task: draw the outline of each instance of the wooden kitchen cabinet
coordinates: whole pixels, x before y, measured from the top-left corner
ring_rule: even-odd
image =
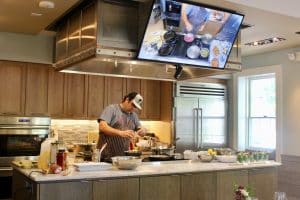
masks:
[[[104,107],[105,83],[105,79],[103,76],[89,75],[88,78],[88,118],[91,119],[97,119],[100,115],[102,112]]]
[[[139,198],[139,178],[126,178],[122,179],[106,180],[93,181],[93,199],[96,200],[100,199],[103,200],[138,200]]]
[[[161,92],[160,109],[160,120],[169,122],[172,121],[172,117],[173,101],[173,82],[161,81]]]
[[[215,200],[216,198],[216,174],[213,172],[202,172],[204,173],[194,174],[186,174],[181,176],[181,199],[184,200],[186,199],[191,200]]]
[[[124,85],[124,95],[129,94],[127,93],[134,92],[141,93],[141,80],[139,79],[127,78]]]
[[[169,175],[171,176],[166,176],[146,177],[141,177],[140,180],[140,199],[143,200],[167,200],[165,199],[179,200],[180,198],[180,176],[178,175]]]
[[[161,110],[160,102],[160,91],[161,84],[160,86],[160,81],[148,80],[141,80],[141,96],[142,94],[144,100],[143,103],[143,108],[140,117],[142,119],[146,119],[159,120],[160,118],[160,108]]]
[[[60,118],[64,117],[64,92],[65,94],[64,85],[65,82],[64,77],[64,73],[56,71],[55,72],[55,68],[50,67],[52,68],[49,68],[49,74],[48,93],[48,111],[51,118]]]
[[[49,115],[48,110],[48,79],[49,65],[38,64],[28,63],[27,65],[26,76],[27,78],[26,83],[25,104],[25,115],[30,116],[47,116]]]
[[[40,184],[38,185],[39,191],[39,198],[37,199],[44,200],[55,200],[53,199],[60,200],[92,200],[92,182],[90,181],[77,181],[75,182],[68,182],[50,183]]]
[[[237,171],[231,170],[233,171],[227,171],[217,172],[217,200],[233,200],[235,196],[234,191],[234,184],[245,186],[249,185],[248,184],[248,171],[246,170],[235,170]]]
[[[65,106],[65,111],[66,117],[76,119],[83,119],[87,117],[87,96],[88,84],[87,77],[86,75],[76,74],[70,74],[66,73],[65,76],[65,95],[66,95],[64,104]]]
[[[106,89],[105,90],[105,94],[104,105],[105,107],[111,104],[119,104],[122,100],[125,94],[124,93],[123,89],[124,81],[125,81],[124,78],[112,77],[105,77],[105,85]]]
[[[0,61],[0,115],[17,115],[19,116],[24,114],[25,91],[25,73],[26,65],[25,63],[17,62],[4,61]]]
[[[249,185],[253,190],[255,196],[259,199],[268,200],[272,200],[273,198],[274,192],[277,191],[277,168],[262,168],[258,169],[249,169]]]

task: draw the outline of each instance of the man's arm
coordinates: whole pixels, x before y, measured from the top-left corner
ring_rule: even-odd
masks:
[[[133,138],[134,136],[134,131],[130,130],[125,130],[123,131],[113,128],[107,124],[107,122],[103,120],[101,120],[99,124],[99,129],[101,133],[112,136],[118,136],[122,137]]]
[[[187,31],[191,31],[193,30],[193,26],[189,21],[187,15],[187,11],[186,13],[187,6],[184,4],[182,4],[182,19],[186,28]]]

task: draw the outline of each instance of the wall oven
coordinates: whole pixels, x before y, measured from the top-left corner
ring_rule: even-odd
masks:
[[[0,195],[0,199],[10,199],[12,195],[11,196],[11,191],[12,171],[11,162],[16,160],[29,159],[35,161],[37,160],[40,152],[41,143],[47,138],[49,133],[51,120],[49,117],[20,117],[0,116],[0,188],[1,186]],[[3,187],[6,190],[2,190]]]

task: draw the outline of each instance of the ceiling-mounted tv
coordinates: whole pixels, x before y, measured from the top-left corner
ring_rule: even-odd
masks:
[[[189,65],[197,67],[202,67],[224,69],[226,63],[233,45],[238,33],[244,17],[243,15],[232,11],[187,1],[171,0],[154,0],[143,38],[140,44],[137,58],[143,60],[162,62],[184,65]]]

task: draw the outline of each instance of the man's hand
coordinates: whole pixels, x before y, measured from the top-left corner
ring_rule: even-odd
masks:
[[[186,23],[186,29],[189,33],[190,32],[193,30],[193,25],[190,23]]]
[[[138,129],[137,134],[142,137],[145,136],[145,135],[147,131],[144,127],[140,127],[142,128]]]
[[[132,139],[133,137],[134,139],[134,131],[130,130],[126,130],[122,131],[119,131],[119,136]]]

